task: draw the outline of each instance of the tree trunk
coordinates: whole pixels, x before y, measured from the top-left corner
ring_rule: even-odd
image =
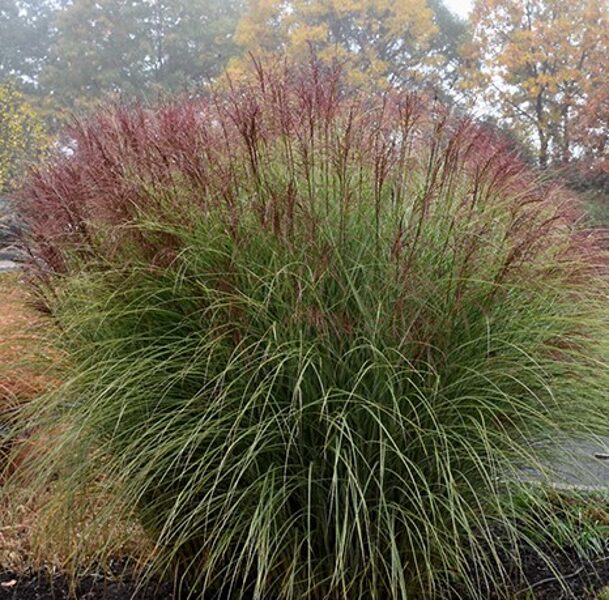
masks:
[[[537,130],[539,141],[539,153],[538,158],[540,168],[545,169],[548,165],[548,137],[546,129],[544,128],[543,99],[543,94],[541,91],[537,96],[535,104],[536,121],[537,125]]]

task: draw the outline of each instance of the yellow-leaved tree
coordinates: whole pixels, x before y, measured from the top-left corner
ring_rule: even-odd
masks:
[[[16,180],[27,161],[37,160],[47,145],[47,138],[42,120],[31,105],[21,93],[11,83],[2,83],[0,87],[0,194],[8,191],[12,182]]]
[[[576,128],[595,90],[606,85],[607,77],[603,73],[609,53],[609,4],[603,0],[477,0],[470,18],[471,38],[463,47],[465,89],[488,110],[532,144],[541,167],[569,162],[577,146]]]
[[[438,31],[433,12],[425,0],[249,0],[235,33],[235,42],[243,51],[243,56],[233,60],[230,67],[233,71],[242,71],[249,68],[247,54],[251,52],[257,55],[280,54],[289,56],[292,60],[307,59],[312,48],[320,59],[337,59],[346,64],[346,71],[352,83],[383,86],[419,83],[424,79],[430,83],[445,59],[440,51],[434,51],[433,40]]]

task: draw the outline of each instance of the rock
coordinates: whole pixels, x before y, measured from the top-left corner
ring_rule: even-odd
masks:
[[[5,272],[10,272],[17,271],[21,268],[16,262],[8,260],[0,260],[0,273]]]
[[[521,472],[524,480],[547,483],[559,489],[572,489],[582,491],[609,493],[609,442],[609,438],[589,436],[591,437],[567,437],[556,442],[552,448],[547,449],[548,462],[543,468],[543,472],[536,467],[524,467]]]

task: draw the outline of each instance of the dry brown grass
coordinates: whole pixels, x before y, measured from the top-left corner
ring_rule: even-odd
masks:
[[[40,320],[27,301],[27,295],[17,274],[0,274],[0,424],[5,435],[18,418],[19,411],[29,399],[49,388],[50,381],[45,377],[37,355],[40,351],[37,328]],[[26,565],[31,555],[31,538],[34,508],[4,501],[0,507],[0,563],[3,567],[20,568]],[[32,442],[23,438],[8,442],[0,437],[0,473],[5,476],[13,472],[18,465],[27,462],[28,447]]]
[[[69,532],[64,526],[58,527],[59,522],[66,523],[66,516],[58,514],[52,502],[54,492],[50,489],[48,493],[25,502],[2,501],[0,509],[0,568],[21,571],[31,568],[52,568],[71,571],[85,571],[91,567],[97,568],[101,566],[98,562],[99,548],[111,548],[111,555],[116,558],[129,557],[132,561],[145,565],[154,551],[152,545],[136,521],[128,521],[122,518],[100,524],[94,519],[106,500],[102,490],[92,490],[87,502],[89,510],[73,523]],[[78,554],[74,553],[78,542]]]
[[[31,496],[28,492],[29,467],[39,454],[49,451],[53,443],[53,432],[29,431],[8,443],[0,431],[0,486],[9,486],[15,494],[0,496],[0,567],[19,571],[29,567],[54,566],[64,568],[75,560],[86,567],[87,560],[95,555],[95,549],[101,545],[115,547],[118,554],[145,558],[150,549],[143,533],[136,524],[118,519],[101,527],[90,527],[97,509],[106,501],[103,489],[92,489],[90,497],[85,500],[88,507],[84,520],[74,523],[72,535],[79,538],[86,536],[85,555],[73,556],[74,540],[53,527],[53,521],[60,519],[49,501],[54,494]],[[20,412],[31,399],[50,390],[58,383],[56,372],[51,373],[53,352],[45,338],[43,327],[48,326],[33,307],[25,287],[20,281],[18,274],[0,273],[0,426],[4,426],[4,433],[19,420]],[[87,546],[91,551],[89,556],[86,551]]]
[[[41,333],[42,320],[32,306],[25,287],[20,280],[19,275],[14,273],[2,273],[0,277],[0,435],[5,434],[18,420],[21,409],[33,398],[51,389],[58,382],[50,375],[49,366],[53,363],[49,358],[49,350]],[[8,443],[0,437],[0,460],[4,463],[0,467],[0,473],[5,476],[26,459],[31,449],[32,441],[29,436],[21,437]],[[7,460],[11,463],[7,469]]]
[[[0,414],[4,414],[35,395],[47,389],[53,383],[45,373],[41,353],[44,349],[40,342],[39,330],[40,320],[32,307],[28,305],[28,298],[17,274],[1,274],[0,279],[0,366]]]

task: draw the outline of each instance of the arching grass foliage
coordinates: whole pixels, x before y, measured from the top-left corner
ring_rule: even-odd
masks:
[[[253,83],[236,85],[208,100],[174,102],[155,109],[114,107],[73,128],[73,150],[32,172],[18,199],[28,226],[32,262],[30,274],[59,333],[55,342],[65,357],[63,388],[35,403],[32,419],[53,425],[57,441],[38,470],[39,482],[52,473],[61,500],[83,496],[90,481],[104,481],[109,491],[108,514],[120,507],[136,517],[156,544],[155,567],[174,568],[195,593],[212,590],[232,598],[446,598],[455,586],[473,596],[490,584],[501,588],[503,547],[522,535],[507,506],[520,467],[542,461],[544,444],[561,432],[603,432],[606,419],[608,316],[603,253],[596,238],[578,228],[576,206],[559,187],[544,185],[491,132],[419,95],[362,93],[343,86],[338,68],[313,63],[306,68],[260,67]]]

